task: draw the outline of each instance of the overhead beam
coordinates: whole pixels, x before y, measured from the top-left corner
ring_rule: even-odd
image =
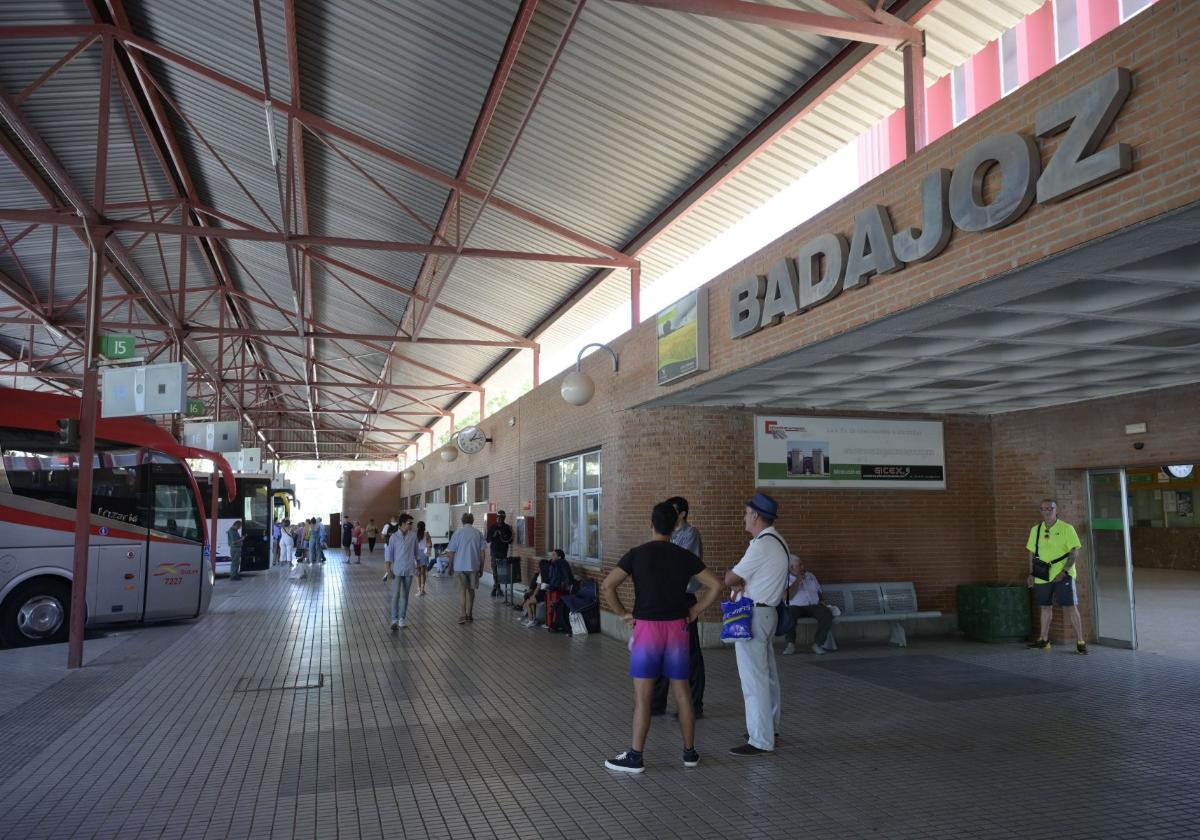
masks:
[[[626,4],[644,6],[745,23],[756,24],[826,37],[896,47],[919,38],[918,30],[901,22],[882,22],[859,17],[847,18],[741,0],[614,0]]]

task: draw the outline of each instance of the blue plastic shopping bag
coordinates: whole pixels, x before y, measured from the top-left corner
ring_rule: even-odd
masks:
[[[749,598],[744,596],[736,601],[722,601],[721,606],[723,617],[720,639],[724,642],[734,642],[753,639],[752,622],[754,610],[754,602]]]

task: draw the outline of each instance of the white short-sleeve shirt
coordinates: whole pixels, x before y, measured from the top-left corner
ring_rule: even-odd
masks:
[[[789,602],[790,605],[802,607],[815,605],[819,603],[820,587],[819,582],[813,573],[806,571],[800,586]],[[788,588],[795,582],[795,575],[789,574],[788,579]]]
[[[781,536],[772,526],[763,530],[758,536],[751,540],[746,552],[731,571],[745,581],[744,594],[756,603],[775,606],[782,600],[789,570],[790,552]]]

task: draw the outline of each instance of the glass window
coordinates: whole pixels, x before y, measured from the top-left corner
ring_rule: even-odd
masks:
[[[1152,5],[1155,0],[1120,0],[1120,21],[1124,22]]]
[[[202,538],[196,506],[190,487],[181,482],[155,481],[153,498],[154,502],[153,529],[196,542],[200,542]]]
[[[1057,60],[1061,61],[1071,55],[1079,49],[1079,39],[1076,0],[1053,0],[1056,55]]]
[[[489,476],[482,476],[475,479],[475,489],[474,502],[480,502],[489,500],[490,486]]]
[[[453,505],[462,505],[467,503],[466,494],[466,482],[462,482],[457,484],[448,485],[446,489],[446,497],[448,502]]]
[[[442,489],[434,489],[426,492],[425,497],[426,505],[441,503],[442,499]]]
[[[74,510],[77,496],[79,452],[59,449],[57,434],[15,429],[0,430],[0,451],[3,455],[3,485],[12,493]],[[97,440],[97,452],[93,461],[93,487],[91,509],[92,514],[125,524],[145,527],[147,505],[144,500],[143,465],[148,456],[147,450],[125,447]]]
[[[420,509],[421,505],[421,495],[419,494],[413,494],[408,500],[408,508],[412,510]]]
[[[952,117],[954,126],[958,126],[968,118],[967,107],[966,71],[964,64],[952,69],[951,77],[952,95]]]
[[[601,554],[600,531],[601,496],[600,481],[601,456],[598,451],[550,462],[547,466],[548,491],[547,508],[548,522],[547,527],[548,549],[561,548],[570,560],[599,564]]]
[[[1010,29],[1001,34],[999,46],[1001,94],[1006,96],[1019,86],[1018,54],[1017,45],[1017,34],[1015,29]]]

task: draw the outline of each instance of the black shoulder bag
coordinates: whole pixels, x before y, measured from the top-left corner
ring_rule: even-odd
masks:
[[[785,561],[789,567],[789,572],[785,572],[784,581],[784,587],[780,602],[776,605],[777,621],[774,636],[783,637],[793,629],[797,621],[794,615],[788,608],[787,595],[788,584],[787,580],[790,569],[790,551],[785,543],[775,533],[766,535],[773,538],[785,549]]]
[[[1046,581],[1050,581],[1050,573],[1052,565],[1061,561],[1070,555],[1070,551],[1055,559],[1048,562],[1040,559],[1038,551],[1043,524],[1039,523],[1036,527],[1034,558],[1031,568],[1031,573],[1034,578]]]

